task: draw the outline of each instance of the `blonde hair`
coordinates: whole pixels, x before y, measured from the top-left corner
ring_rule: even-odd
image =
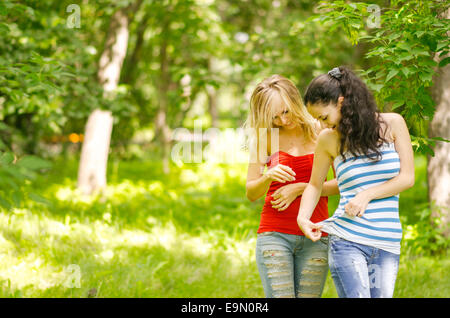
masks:
[[[317,139],[316,125],[317,121],[310,115],[305,106],[298,90],[292,81],[280,75],[275,74],[265,79],[257,85],[252,94],[250,101],[250,110],[246,122],[243,124],[247,134],[247,149],[257,141],[256,146],[258,148],[264,144],[260,142],[263,137],[267,138],[266,132],[271,128],[275,128],[273,124],[273,118],[274,112],[271,103],[274,94],[278,93],[292,117],[292,120],[298,124],[302,129],[307,140],[312,142]],[[260,128],[266,128],[261,130]]]

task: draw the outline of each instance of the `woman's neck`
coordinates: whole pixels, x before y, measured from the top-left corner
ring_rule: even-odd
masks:
[[[301,135],[303,134],[303,130],[301,126],[297,126],[294,128],[290,129],[286,129],[282,127],[279,127],[280,131],[280,133],[286,136],[296,136]]]

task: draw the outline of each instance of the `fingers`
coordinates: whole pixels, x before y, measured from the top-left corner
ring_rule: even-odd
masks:
[[[301,230],[302,230],[306,237],[315,242],[316,241],[320,239],[322,235],[322,230],[321,232],[322,225],[319,225],[308,221],[300,223],[299,222],[299,226]]]
[[[311,226],[313,230],[317,230],[320,231],[322,229],[323,225],[314,223],[313,222]]]
[[[276,199],[281,197],[282,195],[282,190],[286,187],[284,186],[283,186],[279,188],[272,194],[272,198]]]
[[[314,242],[319,240],[321,238],[322,234],[323,233],[319,230],[311,231],[312,230],[308,230],[304,232],[305,236],[309,238],[310,240]]]
[[[274,170],[272,174],[274,177],[280,179],[276,181],[282,182],[293,181],[296,179],[284,170]],[[279,181],[280,180],[282,181]]]
[[[286,202],[282,207],[277,210],[282,211],[283,211],[287,209],[290,205],[290,203]]]
[[[276,181],[281,183],[285,183],[287,180],[282,176],[278,174],[272,173],[271,174],[271,179],[274,181]]]
[[[277,211],[282,211],[286,210],[289,207],[292,202],[293,201],[286,201],[286,199],[277,199],[279,200],[271,201],[272,205],[272,208],[277,209],[279,210]]]
[[[316,241],[320,239],[322,235],[322,230],[321,232],[322,225],[318,225],[314,223],[312,223],[311,226],[311,238],[309,238],[313,241]]]
[[[269,174],[271,179],[282,183],[292,181],[296,180],[295,179],[295,173],[290,167],[280,164],[279,164],[269,170],[268,174]]]
[[[274,205],[271,206],[275,209],[278,209],[280,211],[286,209],[290,204],[290,202],[283,201]]]
[[[295,179],[295,172],[289,167],[285,165],[279,164],[275,167],[274,168],[274,173],[279,176],[281,176],[287,180],[285,181],[294,181]]]
[[[319,240],[322,236],[322,232],[320,231],[314,231],[316,232],[312,232],[311,238],[310,236],[311,241],[315,242]]]
[[[297,175],[296,174],[291,167],[285,165],[279,164],[278,167],[288,173],[289,175],[293,176]]]
[[[350,202],[351,203],[347,203],[344,207],[345,213],[349,215],[350,216],[355,216],[360,212],[358,207],[357,207]]]
[[[273,200],[271,201],[272,205],[276,205],[279,204],[285,200],[284,198],[279,198],[275,200]]]
[[[280,192],[283,187],[280,188],[279,188],[272,194],[272,198],[278,198],[280,194]]]
[[[272,193],[272,199],[274,200],[271,200],[272,205],[281,203],[283,201],[287,200],[287,196],[282,194],[281,191],[284,188],[282,187],[275,191],[273,195]]]
[[[355,216],[362,217],[365,211],[365,209],[361,207],[355,205],[351,203],[349,203],[344,206],[345,213],[349,215],[350,216]]]

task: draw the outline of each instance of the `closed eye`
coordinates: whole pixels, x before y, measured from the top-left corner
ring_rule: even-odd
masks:
[[[286,110],[281,113],[283,114],[287,114],[289,111],[290,110]],[[278,114],[277,116],[273,117],[273,121],[274,120],[278,118],[279,118]]]

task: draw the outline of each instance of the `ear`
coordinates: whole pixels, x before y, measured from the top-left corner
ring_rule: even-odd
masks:
[[[343,96],[339,96],[337,103],[337,106],[340,110],[343,104],[344,98]]]

